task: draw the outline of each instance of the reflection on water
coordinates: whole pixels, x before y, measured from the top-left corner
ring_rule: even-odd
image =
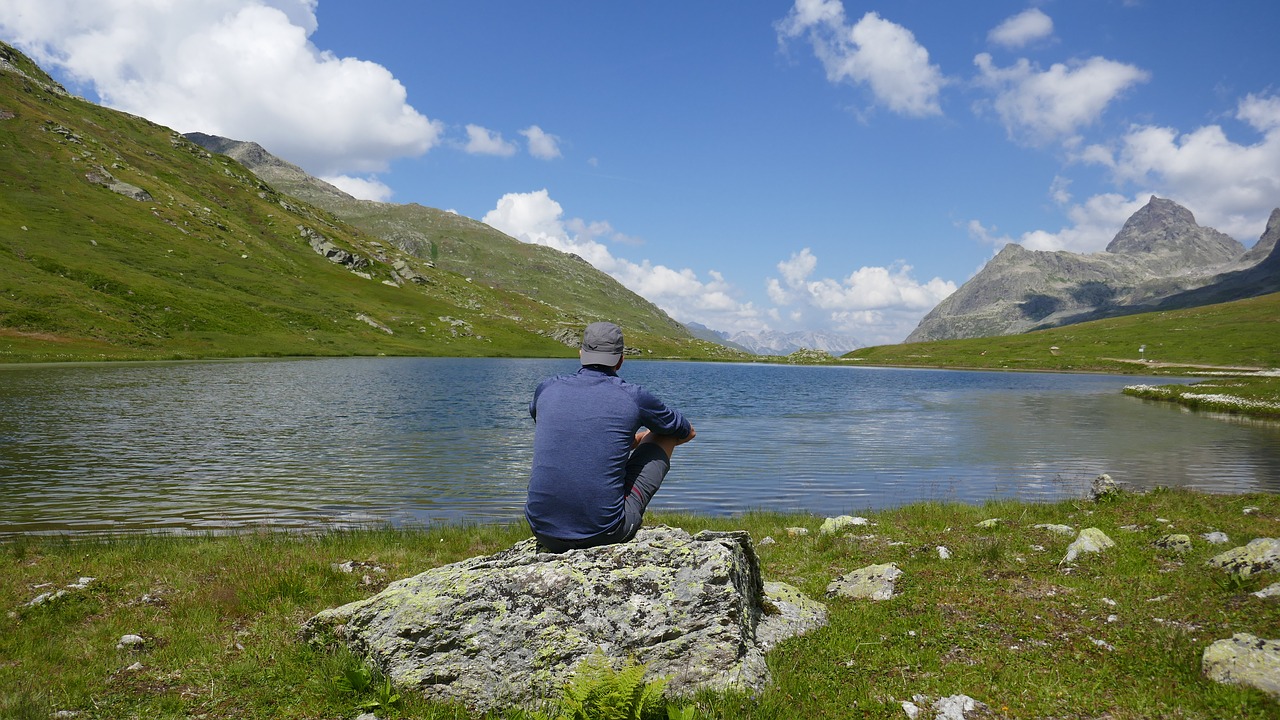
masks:
[[[573,361],[387,358],[0,368],[0,536],[26,532],[215,531],[261,525],[289,528],[517,519],[522,506],[533,433],[526,407],[533,388],[543,376],[577,369]],[[698,440],[681,448],[654,508],[724,514],[756,509],[801,510],[827,514],[896,505],[922,499],[975,501],[1004,496],[1047,500],[1081,495],[1100,471],[1138,487],[1181,486],[1219,492],[1280,491],[1280,425],[1229,421],[1118,395],[1119,388],[1136,380],[1118,377],[630,361],[621,372],[682,409],[698,427]]]

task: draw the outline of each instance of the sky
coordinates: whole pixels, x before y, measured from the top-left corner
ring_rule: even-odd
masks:
[[[0,37],[29,54],[73,93],[176,129],[248,140],[361,198],[442,208],[481,220],[514,237],[576,253],[680,320],[724,331],[830,331],[874,345],[901,341],[924,315],[1010,241],[1038,250],[1102,251],[1127,218],[1154,195],[1179,201],[1198,219],[1252,246],[1280,199],[1280,6],[1271,0],[1044,0],[1040,2],[884,0],[545,2],[461,0],[0,0]]]

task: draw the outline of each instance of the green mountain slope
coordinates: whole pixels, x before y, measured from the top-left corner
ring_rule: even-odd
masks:
[[[563,343],[591,319],[616,318],[628,333],[628,343],[650,357],[718,357],[722,349],[694,338],[663,314],[634,314],[637,297],[591,298],[573,307],[558,306],[510,284],[489,283],[481,273],[459,274],[421,260],[323,210],[282,194],[233,159],[210,153],[167,128],[69,96],[18,51],[0,43],[0,286],[0,361],[27,361],[362,354],[572,356],[575,349]],[[574,275],[534,266],[539,282],[573,285]]]
[[[1183,366],[1208,365],[1265,368],[1280,368],[1280,292],[1253,298],[1186,309],[1155,312],[1111,318],[1016,335],[927,342],[863,348],[843,356],[845,360],[867,365],[881,364],[938,367],[1126,372],[1147,372],[1167,364]]]
[[[278,190],[325,209],[349,223],[445,270],[455,272],[489,286],[516,290],[547,303],[568,314],[586,318],[602,307],[613,308],[611,318],[626,328],[635,328],[662,335],[693,336],[690,332],[651,303],[638,296],[579,257],[542,246],[523,243],[483,223],[453,213],[416,204],[392,204],[357,199],[273,155],[257,144],[198,133],[189,133],[185,136],[208,150],[233,157]]]

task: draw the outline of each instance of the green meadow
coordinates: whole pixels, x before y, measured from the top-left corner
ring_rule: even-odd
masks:
[[[1231,577],[1204,564],[1213,555],[1256,538],[1280,535],[1280,495],[1225,496],[1160,489],[1100,504],[1079,499],[1038,505],[1002,500],[975,506],[932,501],[864,515],[874,523],[847,537],[820,536],[818,516],[753,513],[738,517],[660,516],[650,520],[689,529],[747,529],[756,542],[765,579],[788,582],[828,605],[829,626],[783,643],[767,656],[775,684],[761,695],[707,694],[671,702],[671,716],[706,718],[902,718],[902,700],[966,694],[990,706],[994,717],[1115,718],[1274,718],[1277,702],[1256,690],[1210,682],[1200,672],[1204,647],[1239,632],[1280,638],[1280,600],[1251,595],[1280,576]],[[317,611],[373,594],[390,582],[436,566],[505,548],[528,534],[515,522],[509,525],[385,528],[307,535],[267,532],[225,536],[20,537],[0,546],[0,687],[0,717],[44,720],[60,710],[85,718],[350,718],[370,709],[383,718],[468,718],[464,709],[426,703],[407,688],[388,688],[374,669],[342,648],[311,648],[297,636],[300,624]],[[862,566],[889,561],[902,567],[895,598],[885,601],[823,599],[828,582]],[[1117,544],[1105,552],[1061,563],[1070,538],[1035,527],[1038,523],[1100,528]],[[1186,555],[1158,548],[1154,541],[1173,532],[1189,534],[1194,546]],[[36,596],[77,582],[82,576],[96,579],[54,601],[27,607]],[[331,567],[348,560],[369,564],[351,575]],[[1212,546],[1201,534],[1226,532],[1231,542]],[[126,633],[145,639],[138,647],[116,647]],[[793,525],[810,529],[805,537],[787,534]],[[988,518],[1001,518],[994,528],[977,527]],[[951,559],[940,559],[938,546],[949,548]],[[534,717],[515,711],[498,717]]]

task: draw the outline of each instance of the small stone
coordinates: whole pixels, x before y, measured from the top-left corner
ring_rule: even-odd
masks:
[[[828,586],[826,592],[827,597],[842,597],[854,599],[888,600],[894,597],[894,581],[903,573],[894,562],[868,566],[854,571],[832,581]]]
[[[68,589],[85,589],[96,580],[96,578],[90,577],[80,577],[77,582],[67,586]]]
[[[901,706],[904,712],[910,720],[917,720],[919,717],[921,712],[921,708],[910,701],[902,701]]]
[[[935,720],[965,720],[967,713],[976,711],[984,715],[988,709],[986,705],[966,695],[958,694],[937,700],[932,706]]]
[[[128,672],[137,672],[146,668],[141,662],[136,662],[124,669]]]
[[[789,527],[785,529],[789,537],[796,537],[807,536],[809,533],[809,529],[802,527]]]
[[[976,527],[986,529],[994,528],[1001,524],[1001,518],[990,518],[976,524]]]
[[[1280,582],[1277,582],[1259,591],[1252,593],[1253,596],[1260,598],[1265,598],[1269,597],[1280,596]]]
[[[1154,542],[1154,545],[1159,548],[1170,550],[1177,553],[1186,553],[1192,551],[1192,543],[1190,537],[1184,534],[1170,534],[1161,537]]]
[[[951,559],[952,555],[948,548],[944,546],[939,546],[936,548],[939,558],[943,560]]]
[[[1206,648],[1202,656],[1202,669],[1206,676],[1217,682],[1239,684],[1254,687],[1267,693],[1276,698],[1280,698],[1280,640],[1266,640],[1247,633],[1237,633],[1230,639],[1217,641]]]
[[[1095,645],[1101,648],[1111,651],[1115,650],[1114,646],[1107,642],[1107,641],[1094,638],[1089,638]]]
[[[1104,473],[1096,477],[1091,484],[1091,499],[1096,502],[1119,497],[1120,491],[1116,483],[1109,475]]]
[[[63,710],[58,710],[53,713],[51,717],[55,720],[70,720],[68,719],[79,717],[81,713],[79,711]]]
[[[1105,621],[1109,623],[1114,623],[1119,620],[1118,616],[1114,614],[1109,614]]]
[[[1117,604],[1117,602],[1107,597],[1103,597],[1101,601],[1109,606],[1115,607]]]
[[[1033,528],[1047,530],[1054,533],[1066,536],[1074,536],[1076,533],[1075,529],[1070,526],[1059,524],[1038,524],[1033,526]]]
[[[770,536],[766,536],[756,543],[757,547],[762,547],[772,545],[777,542]]]
[[[835,534],[852,527],[866,525],[870,524],[870,521],[862,517],[844,515],[831,518],[825,518],[818,532],[824,535]]]
[[[1261,508],[1254,506],[1244,507],[1242,512],[1245,514],[1253,514],[1258,512]]]
[[[1167,524],[1171,524],[1171,521],[1165,518],[1156,517],[1156,522]]]
[[[1217,531],[1203,534],[1200,536],[1211,544],[1224,544],[1229,542],[1229,538],[1225,533]]]
[[[1112,547],[1116,544],[1099,529],[1095,527],[1082,529],[1075,541],[1069,546],[1066,554],[1060,564],[1072,562],[1082,553],[1099,553],[1108,548]]]
[[[121,637],[117,645],[117,649],[134,648],[144,645],[146,641],[143,637],[135,634],[126,634]]]

